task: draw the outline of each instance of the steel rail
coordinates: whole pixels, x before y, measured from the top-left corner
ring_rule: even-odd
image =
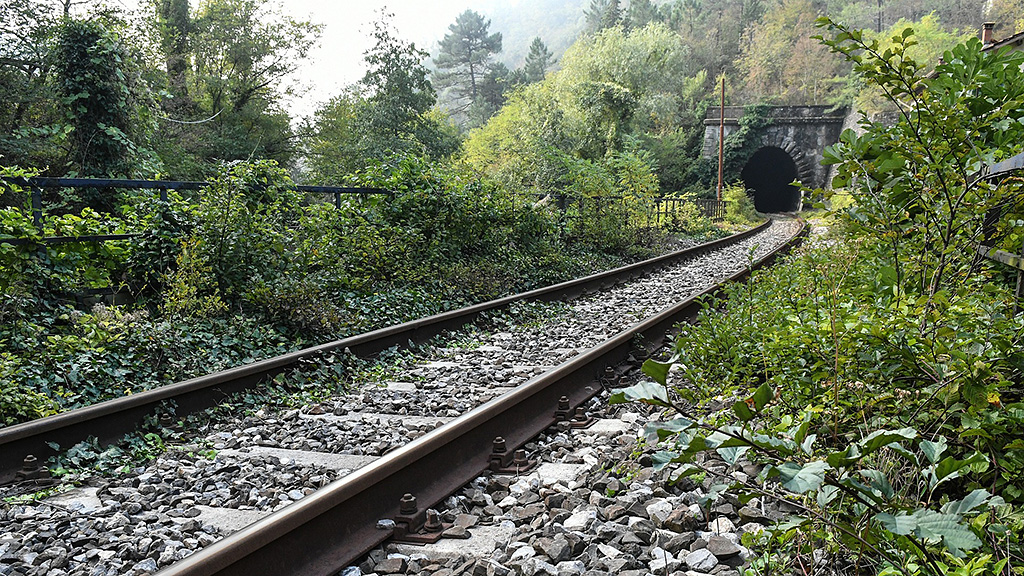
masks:
[[[252,387],[305,361],[327,354],[348,350],[359,356],[368,356],[394,346],[426,341],[446,331],[459,329],[484,313],[504,308],[516,302],[532,300],[549,301],[572,297],[644,275],[664,266],[740,241],[768,227],[770,221],[749,230],[697,246],[585,277],[377,330],[165,386],[28,422],[0,429],[0,484],[14,479],[26,456],[33,455],[41,462],[55,453],[50,442],[66,448],[94,436],[101,444],[109,443],[132,431],[157,408],[172,402],[176,414],[186,414],[215,405],[230,394]]]
[[[336,573],[391,536],[389,530],[376,529],[377,520],[399,513],[399,500],[405,492],[416,495],[421,509],[434,505],[473,479],[488,467],[493,438],[503,436],[509,447],[522,445],[553,424],[559,396],[568,396],[573,407],[581,404],[600,390],[599,378],[605,367],[621,364],[636,348],[638,334],[652,350],[664,337],[666,331],[681,322],[695,319],[706,296],[718,294],[726,283],[742,280],[751,272],[745,269],[718,285],[669,308],[508,393],[485,404],[297,502],[249,526],[159,572],[157,576],[250,576],[254,574],[296,575],[327,575]],[[806,224],[791,240],[751,266],[760,268],[793,247],[806,235]]]

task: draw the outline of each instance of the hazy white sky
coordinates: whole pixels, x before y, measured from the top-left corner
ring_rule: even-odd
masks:
[[[311,52],[309,59],[303,66],[298,79],[307,89],[294,103],[293,116],[310,114],[317,104],[338,93],[345,85],[358,82],[365,71],[362,60],[363,52],[370,47],[369,33],[380,9],[385,8],[395,15],[393,22],[402,38],[414,42],[420,48],[431,52],[432,57],[436,45],[459,14],[469,8],[485,13],[486,1],[476,0],[279,0],[284,11],[294,17],[308,19],[325,25],[318,47]]]

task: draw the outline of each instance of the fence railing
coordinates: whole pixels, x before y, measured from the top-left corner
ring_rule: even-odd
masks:
[[[208,182],[116,179],[58,178],[36,177],[25,178],[17,177],[0,177],[0,181],[29,189],[33,224],[42,233],[45,213],[43,206],[43,191],[49,189],[109,189],[132,190],[152,190],[158,192],[161,200],[168,201],[168,190],[181,191],[194,191],[209,186]],[[343,195],[392,195],[391,191],[375,188],[343,187],[308,185],[295,185],[291,189],[307,193],[331,195],[337,208],[341,208]],[[51,244],[81,242],[98,242],[136,238],[140,234],[107,234],[98,235],[67,237],[44,237],[39,240],[11,238],[0,238],[0,243],[15,245],[33,244],[40,242]]]
[[[1016,270],[1016,276],[1014,316],[1020,311],[1021,298],[1024,291],[1024,246],[1021,247],[1021,254],[1015,254],[989,246],[984,243],[978,243],[977,252],[979,256],[1008,266]],[[970,178],[972,184],[982,180],[994,180],[1024,170],[1024,153],[1020,153],[1001,162],[985,167]],[[986,238],[994,231],[997,221],[1006,213],[996,210],[985,215],[985,232]]]
[[[163,201],[168,200],[168,191],[196,191],[208,186],[207,182],[189,181],[29,177],[0,177],[0,182],[16,185],[29,190],[33,224],[42,233],[45,214],[43,203],[43,191],[58,189],[92,189],[151,190],[157,192]],[[721,221],[725,215],[726,202],[713,199],[694,199],[671,196],[655,198],[650,218],[655,223],[662,223],[669,219],[687,203],[694,204],[703,216],[713,221]],[[53,236],[36,239],[24,238],[0,238],[0,243],[12,245],[100,242],[135,239],[141,235],[133,233],[71,236]],[[295,185],[293,189],[302,192],[332,196],[336,207],[341,209],[343,196],[393,195],[392,191],[376,188],[346,187],[307,185]],[[606,196],[589,199],[597,204],[626,201],[623,196]],[[566,197],[561,196],[556,199],[561,210],[566,209]]]
[[[662,223],[670,219],[672,215],[683,209],[686,204],[693,204],[700,212],[701,216],[716,222],[724,220],[727,202],[714,199],[692,198],[673,196],[654,197],[652,207],[647,217],[654,222]],[[573,201],[579,208],[583,208],[585,202],[590,202],[595,204],[599,207],[615,202],[625,203],[626,199],[618,194],[610,196],[580,197]],[[561,210],[565,211],[569,204],[568,197],[558,195],[556,199],[557,204]]]

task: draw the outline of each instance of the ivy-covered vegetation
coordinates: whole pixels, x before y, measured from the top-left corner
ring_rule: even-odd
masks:
[[[362,186],[391,190],[391,194],[348,198],[341,205],[297,193],[287,173],[272,161],[227,164],[197,195],[171,193],[166,203],[141,192],[126,193],[116,214],[91,211],[46,217],[42,231],[33,228],[24,190],[10,184],[3,193],[23,200],[0,210],[0,234],[28,239],[134,230],[143,236],[133,241],[0,245],[0,340],[5,346],[0,365],[4,375],[4,425],[199,375],[310,345],[582,275],[664,249],[667,236],[632,203],[605,206],[604,218],[586,212],[567,219],[557,207],[525,201],[456,167],[406,155],[352,177]],[[79,308],[68,296],[91,286],[112,286],[136,300],[134,305]],[[699,215],[691,214],[687,224],[706,236],[720,233]],[[630,232],[645,231],[646,243],[624,240]]]
[[[883,42],[823,18],[824,45],[852,60],[855,70],[901,114],[893,125],[865,122],[861,135],[848,130],[827,157],[839,169],[835,184],[852,192],[853,205],[823,222],[830,229],[783,265],[756,274],[751,284],[730,288],[723,313],[706,313],[699,324],[684,327],[668,362],[647,361],[643,369],[651,379],[614,395],[613,402],[640,401],[667,408],[667,417],[647,424],[648,439],[662,449],[653,457],[659,466],[672,466],[676,478],[704,473],[711,500],[726,494],[786,502],[793,515],[760,535],[744,535],[745,542],[761,551],[753,573],[780,573],[824,562],[835,569],[880,574],[1020,574],[1024,554],[1024,442],[1024,323],[1006,271],[976,255],[987,214],[998,214],[1002,223],[989,241],[1017,250],[1022,234],[1021,179],[978,180],[975,173],[983,166],[1021,151],[1024,53],[1010,51],[986,52],[975,38],[948,50],[933,74],[911,55],[917,37],[910,28]],[[727,469],[742,461],[757,463],[760,475],[742,480]],[[709,454],[726,464],[713,466]]]

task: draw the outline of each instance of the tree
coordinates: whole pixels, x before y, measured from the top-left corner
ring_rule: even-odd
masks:
[[[627,14],[627,19],[629,26],[639,28],[644,26],[659,19],[658,8],[653,4],[651,0],[631,0]]]
[[[427,114],[436,102],[436,95],[423,62],[430,54],[417,48],[414,43],[402,41],[388,22],[389,14],[383,14],[382,19],[374,24],[373,38],[376,44],[363,55],[369,68],[362,81],[362,85],[369,95],[357,111],[356,123],[362,135],[360,147],[368,159],[385,157],[388,153],[406,151],[437,157],[449,155],[457,145],[437,134],[442,130]]]
[[[526,58],[523,68],[525,78],[527,82],[538,82],[543,80],[548,68],[553,64],[553,55],[547,48],[540,37],[536,37],[533,41],[530,47],[530,51]]]
[[[69,165],[84,176],[107,177],[134,177],[150,174],[155,167],[152,163],[142,162],[152,116],[147,112],[148,87],[142,83],[132,65],[132,58],[118,36],[100,21],[66,19],[57,31],[53,55],[55,82],[58,94],[66,106],[67,122],[72,128],[70,140]]]
[[[480,124],[500,109],[506,99],[506,93],[514,84],[517,77],[523,75],[515,75],[504,63],[496,62],[491,66],[483,77],[479,88],[480,92],[474,108],[479,108],[470,114],[476,124]]]
[[[996,23],[995,32],[998,37],[1006,37],[1018,32],[1024,30],[1024,3],[1020,0],[992,0],[988,5],[987,20]]]
[[[810,0],[784,0],[766,13],[761,21],[749,28],[737,66],[744,80],[743,93],[747,101],[769,99],[780,104],[824,104],[837,86],[831,80],[843,71],[842,62],[811,37],[815,35],[815,13]]]
[[[310,177],[320,182],[336,184],[345,181],[351,173],[368,165],[386,160],[395,154],[415,154],[437,159],[449,156],[460,146],[457,132],[446,120],[435,112],[436,95],[423,62],[428,54],[400,38],[390,23],[391,14],[382,13],[371,34],[375,45],[363,54],[368,70],[358,86],[350,88],[318,109],[309,130],[311,134],[306,146]]]
[[[173,120],[162,122],[162,153],[170,176],[178,178],[202,178],[209,175],[217,161],[268,157],[288,166],[296,149],[296,136],[291,127],[291,118],[281,106],[281,99],[294,89],[286,82],[305,57],[323,28],[306,21],[297,21],[271,8],[268,0],[207,0],[187,21],[182,13],[184,6],[179,0],[164,0],[157,6],[172,95],[185,72],[177,67],[182,59],[182,50],[186,50],[191,69],[187,71],[187,84],[181,94],[188,94],[190,118],[177,118],[173,105],[165,108]]]
[[[304,142],[304,156],[307,180],[327,185],[344,183],[348,175],[359,169],[363,164],[356,118],[357,111],[362,104],[362,97],[355,88],[334,97],[317,108],[311,121],[304,130],[308,135]]]
[[[173,97],[168,103],[168,110],[178,110],[188,106],[188,73],[190,65],[189,58],[189,33],[192,25],[188,0],[159,0],[156,6],[157,14],[157,23],[160,34],[161,48],[165,57],[165,63],[168,80],[168,87]]]
[[[482,78],[487,72],[491,57],[502,51],[502,37],[500,33],[489,33],[490,22],[472,10],[467,10],[458,16],[455,23],[449,26],[449,32],[441,41],[438,55],[434,60],[438,70],[435,79],[440,86],[452,88],[461,105],[456,108],[464,109],[476,102],[479,95],[479,85]]]
[[[900,115],[894,126],[864,122],[865,134],[844,131],[838,144],[825,150],[826,162],[840,165],[835,185],[853,187],[857,203],[851,213],[854,224],[885,239],[881,247],[897,278],[896,285],[909,287],[911,303],[917,296],[926,296],[922,323],[939,300],[948,299],[965,279],[974,277],[980,262],[973,251],[983,236],[986,214],[1020,193],[1019,184],[1008,178],[1004,187],[985,180],[975,181],[973,175],[981,167],[1019,150],[1024,131],[1024,54],[1013,51],[984,52],[977,37],[945,52],[945,61],[928,74],[929,67],[909,56],[916,37],[910,27],[894,38],[888,47],[866,35],[830,21],[822,21],[837,39],[825,41],[831,49],[853,60],[855,70],[889,99]]]
[[[626,150],[639,135],[664,133],[677,125],[683,108],[694,105],[694,94],[704,83],[704,73],[689,79],[685,71],[688,51],[677,34],[662,24],[652,24],[644,28],[627,31],[621,27],[609,28],[591,36],[584,36],[561,58],[561,69],[548,75],[540,82],[528,85],[513,94],[506,105],[482,127],[470,133],[464,146],[466,160],[474,167],[515,190],[537,189],[551,191],[562,186],[567,158],[603,163],[606,159]]]
[[[591,0],[589,8],[585,11],[585,15],[587,24],[586,29],[591,32],[596,32],[608,28],[617,26],[622,23],[622,12],[619,0]]]

